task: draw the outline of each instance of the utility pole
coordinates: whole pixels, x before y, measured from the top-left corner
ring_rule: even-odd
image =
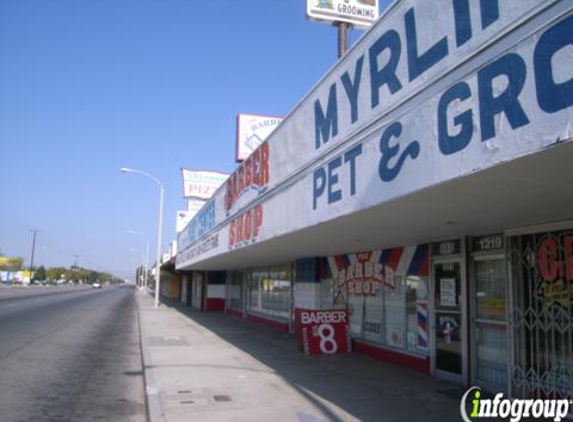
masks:
[[[82,257],[81,256],[81,255],[74,254],[70,256],[74,257],[74,263],[73,265],[74,267],[78,267],[78,258]]]
[[[338,28],[338,57],[339,59],[345,54],[348,49],[348,31],[351,27],[350,23],[342,22],[337,22],[336,25]]]
[[[30,282],[31,282],[33,278],[34,264],[35,246],[36,242],[36,237],[38,232],[42,231],[36,228],[35,228],[30,230],[33,234],[32,245],[32,249],[30,265]]]

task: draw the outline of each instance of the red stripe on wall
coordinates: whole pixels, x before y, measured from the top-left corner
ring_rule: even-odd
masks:
[[[221,298],[206,298],[205,301],[205,312],[224,312],[225,308],[225,299]]]
[[[409,368],[425,374],[430,374],[430,362],[429,358],[420,358],[377,347],[373,345],[354,340],[352,350],[356,352],[373,358],[392,362]]]

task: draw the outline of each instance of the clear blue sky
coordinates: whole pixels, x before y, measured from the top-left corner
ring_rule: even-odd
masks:
[[[175,211],[185,208],[180,168],[208,168],[229,172],[234,169],[235,117],[238,112],[286,115],[336,61],[336,29],[330,25],[305,21],[306,0],[0,0],[0,180],[3,186],[0,201],[0,249],[4,255],[23,257],[28,266],[31,253],[31,228],[39,228],[35,264],[70,266],[79,254],[78,264],[128,277],[141,261],[144,241],[125,232],[133,229],[149,235],[151,252],[155,247],[159,188],[144,176],[120,174],[119,167],[131,167],[145,170],[164,182],[166,189],[164,224],[164,246],[175,237]],[[352,43],[363,33],[355,30],[351,34]]]

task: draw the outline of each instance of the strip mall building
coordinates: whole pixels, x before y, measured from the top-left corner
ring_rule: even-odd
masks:
[[[273,133],[233,174],[180,234],[175,268],[183,275],[181,299],[200,310],[221,311],[295,333],[299,310],[348,309],[353,351],[397,362],[436,376],[521,397],[573,397],[573,62],[573,3],[569,0],[405,0],[393,2],[378,21],[302,100]]]

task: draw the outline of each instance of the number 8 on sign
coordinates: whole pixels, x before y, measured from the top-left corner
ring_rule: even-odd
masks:
[[[333,354],[337,352],[338,348],[337,342],[334,338],[335,331],[333,326],[330,324],[321,324],[318,328],[318,334],[320,338],[320,347],[321,351],[325,354]]]

